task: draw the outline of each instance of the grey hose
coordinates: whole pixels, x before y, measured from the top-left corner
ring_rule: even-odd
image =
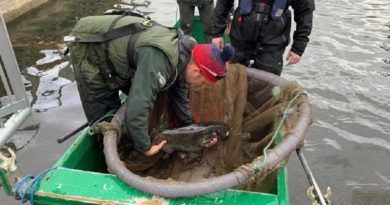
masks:
[[[162,182],[157,180],[153,180],[141,177],[129,171],[119,157],[117,149],[117,132],[113,131],[109,131],[104,134],[104,152],[107,165],[110,172],[116,175],[124,182],[130,186],[144,192],[159,196],[172,198],[181,197],[190,197],[207,194],[230,188],[243,183],[247,181],[251,175],[250,170],[254,169],[260,162],[259,157],[251,162],[252,163],[245,165],[250,167],[249,171],[244,171],[245,169],[237,169],[230,173],[220,176],[197,182]],[[302,103],[299,107],[299,119],[297,124],[291,133],[279,144],[275,148],[271,150],[265,163],[265,171],[274,168],[281,161],[294,151],[303,139],[308,128],[311,122],[310,118],[311,108],[308,103]],[[288,82],[278,76],[262,71],[248,68],[248,77],[266,81],[275,85],[282,85]],[[125,111],[125,102],[117,112],[111,122],[121,129]]]

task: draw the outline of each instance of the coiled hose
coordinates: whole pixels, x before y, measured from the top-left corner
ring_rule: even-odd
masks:
[[[307,130],[311,122],[311,105],[307,102],[302,102],[298,108],[299,116],[298,121],[292,132],[270,152],[263,163],[259,157],[255,159],[249,164],[245,164],[251,169],[239,169],[224,175],[197,182],[187,182],[167,183],[138,176],[127,169],[123,162],[120,160],[117,149],[117,142],[119,138],[116,131],[108,131],[104,133],[104,152],[107,165],[110,172],[116,175],[124,182],[130,186],[144,192],[159,196],[171,198],[182,197],[190,197],[207,194],[227,189],[246,182],[252,174],[250,170],[255,169],[261,161],[264,166],[264,172],[277,166],[279,162],[286,158],[289,154],[295,150],[304,138]],[[248,77],[265,81],[274,85],[279,86],[286,84],[288,82],[279,76],[259,70],[247,68]],[[125,113],[125,102],[116,113],[111,123],[121,128]]]

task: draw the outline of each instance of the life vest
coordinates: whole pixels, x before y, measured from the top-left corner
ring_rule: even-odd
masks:
[[[261,13],[267,16],[264,20],[268,20],[268,15],[273,20],[277,21],[280,20],[289,2],[289,0],[240,0],[238,9],[239,15],[244,16],[250,14],[253,10],[257,13]]]

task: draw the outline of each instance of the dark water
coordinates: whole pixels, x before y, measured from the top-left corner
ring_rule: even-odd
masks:
[[[27,14],[26,14],[7,24],[8,28],[19,65],[22,69],[30,66],[37,60],[44,56],[36,51],[51,49],[58,49],[57,45],[62,42],[63,36],[70,32],[73,26],[76,22],[78,18],[88,15],[96,15],[101,13],[107,9],[112,8],[114,1],[94,0],[96,1],[84,0],[71,1],[67,0],[63,1],[59,0],[51,0],[50,3],[44,4],[41,8],[33,10]]]
[[[363,0],[349,0],[339,1],[317,1],[317,9],[314,22],[315,28],[311,36],[311,42],[305,54],[302,62],[297,66],[285,68],[284,76],[288,79],[297,79],[307,91],[313,105],[314,122],[309,132],[305,149],[305,154],[323,191],[327,185],[332,186],[334,204],[384,204],[390,204],[390,66],[390,2],[386,0],[367,1]],[[301,185],[308,184],[298,175],[300,171],[298,162],[296,158],[289,162],[291,201],[295,204],[303,204]]]
[[[285,67],[282,76],[290,80],[297,80],[306,90],[313,105],[313,124],[308,133],[305,147],[303,151],[322,191],[329,185],[332,189],[332,204],[352,205],[383,205],[390,204],[390,29],[390,2],[386,0],[317,0],[314,27],[309,45],[300,64]],[[59,60],[62,46],[62,37],[70,32],[71,28],[79,17],[94,14],[101,14],[104,10],[117,6],[133,8],[149,15],[166,25],[172,25],[176,18],[176,1],[121,1],[100,0],[60,1],[56,0],[12,22],[8,26],[19,64],[26,78],[31,81],[31,90],[38,96],[33,107],[36,111],[23,126],[36,125],[39,129],[19,130],[14,140],[18,147],[23,147],[18,153],[18,158],[22,171],[26,174],[34,174],[51,166],[64,151],[71,141],[58,145],[55,140],[79,126],[85,121],[74,83],[69,71],[69,66],[66,60]],[[290,201],[293,205],[311,204],[306,195],[308,183],[297,157],[293,154],[288,165]],[[1,204],[16,204],[7,198],[1,193]]]

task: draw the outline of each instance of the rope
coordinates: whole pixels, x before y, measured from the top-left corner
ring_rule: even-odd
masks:
[[[59,167],[52,167],[40,173],[35,177],[31,175],[26,176],[19,180],[16,186],[15,191],[12,196],[17,200],[21,200],[23,204],[29,200],[25,197],[27,192],[30,191],[30,197],[29,202],[30,200],[31,205],[34,205],[34,194],[36,190],[41,179],[49,172],[58,168]]]
[[[254,168],[252,174],[254,175],[260,171],[261,173],[265,167],[265,162],[266,162],[268,157],[268,153],[267,152],[269,148],[275,140],[275,139],[281,128],[285,119],[289,113],[288,110],[289,110],[291,106],[300,95],[305,94],[306,96],[306,93],[302,91],[298,93],[291,99],[286,108],[283,112],[283,116],[276,129],[270,141],[267,145],[263,150],[263,158],[259,164]]]
[[[28,200],[24,198],[27,191],[27,189],[20,190],[20,188],[24,186],[27,183],[25,182],[29,182],[35,178],[31,175],[29,175],[24,177],[18,182],[18,183],[16,187],[14,194],[13,192],[13,197],[17,200],[22,200],[22,203],[24,203]]]
[[[111,117],[115,118],[118,122],[122,122],[121,121],[115,114],[107,114],[103,116],[96,121],[91,125],[89,130],[89,134],[91,135],[95,134],[93,132],[94,129],[97,125],[99,123],[102,121],[103,121],[103,119],[110,117]]]

